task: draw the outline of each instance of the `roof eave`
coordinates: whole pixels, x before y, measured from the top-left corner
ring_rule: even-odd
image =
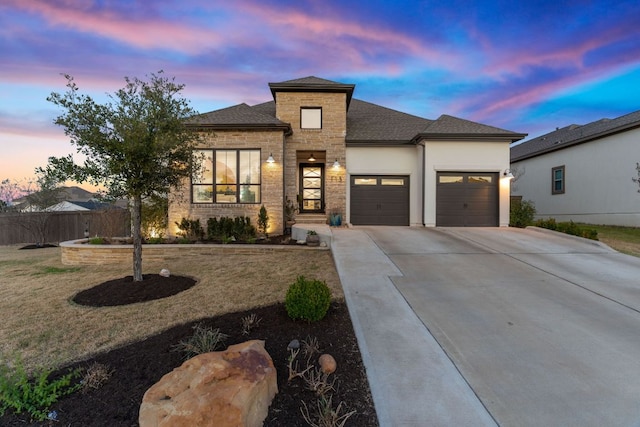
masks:
[[[355,87],[355,84],[348,84],[336,83],[332,84],[328,83],[324,84],[285,83],[268,83],[274,100],[276,100],[276,92],[313,92],[336,93],[345,93],[347,96],[347,107],[349,106],[352,98]]]
[[[266,130],[283,131],[287,136],[292,134],[292,130],[290,125],[286,123],[280,124],[225,124],[221,123],[215,124],[199,124],[191,123],[186,125],[188,129],[196,131],[227,130],[257,131]]]
[[[564,143],[556,145],[531,153],[519,156],[520,157],[511,158],[510,161],[513,162],[524,160],[546,154],[550,152],[557,151],[577,145],[613,135],[636,128],[640,128],[640,122],[635,122],[630,124],[629,124],[595,134],[580,138]]]
[[[415,145],[409,140],[348,140],[348,138],[345,142],[347,147],[389,147],[406,146],[410,146]]]
[[[413,138],[412,143],[419,143],[422,141],[467,141],[490,142],[495,141],[512,143],[520,140],[526,137],[528,134],[512,133],[507,134],[501,133],[497,133],[493,134],[489,133],[478,134],[474,133],[420,133]]]

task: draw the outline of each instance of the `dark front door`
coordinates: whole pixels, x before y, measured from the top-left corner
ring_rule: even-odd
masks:
[[[300,190],[301,200],[300,213],[324,213],[324,164],[311,163],[300,164]]]

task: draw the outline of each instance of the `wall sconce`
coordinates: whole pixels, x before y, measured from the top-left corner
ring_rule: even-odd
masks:
[[[310,162],[315,162],[316,160],[316,159],[313,154],[313,152],[307,160]]]
[[[272,155],[272,154],[271,152],[267,160],[265,161],[269,164],[273,164],[275,161],[275,160]]]
[[[503,174],[503,178],[510,180],[514,179],[514,175],[512,173],[510,169],[506,169]]]
[[[336,159],[333,164],[333,168],[335,169],[339,169],[340,168],[340,164],[337,158]]]

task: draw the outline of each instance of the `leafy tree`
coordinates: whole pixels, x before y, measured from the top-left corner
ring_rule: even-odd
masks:
[[[62,94],[54,92],[46,99],[63,109],[64,113],[55,119],[55,123],[63,127],[80,154],[85,157],[84,163],[78,165],[71,156],[50,159],[46,169],[46,175],[104,186],[109,196],[129,199],[131,212],[133,243],[133,281],[142,281],[142,245],[141,222],[142,199],[156,195],[168,193],[169,189],[180,187],[184,178],[192,174],[192,152],[198,140],[197,134],[186,129],[184,120],[196,114],[187,101],[179,94],[185,86],[163,76],[161,71],[144,81],[137,78],[125,78],[125,87],[110,95],[107,103],[99,104],[87,95],[80,94],[72,76],[66,75],[68,90]]]

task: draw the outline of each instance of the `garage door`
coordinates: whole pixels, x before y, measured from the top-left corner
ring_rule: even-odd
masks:
[[[409,176],[375,176],[351,176],[350,206],[350,222],[355,225],[409,225]]]
[[[471,173],[439,172],[437,176],[436,207],[436,226],[498,226],[498,199],[499,195],[498,180],[498,173]]]

